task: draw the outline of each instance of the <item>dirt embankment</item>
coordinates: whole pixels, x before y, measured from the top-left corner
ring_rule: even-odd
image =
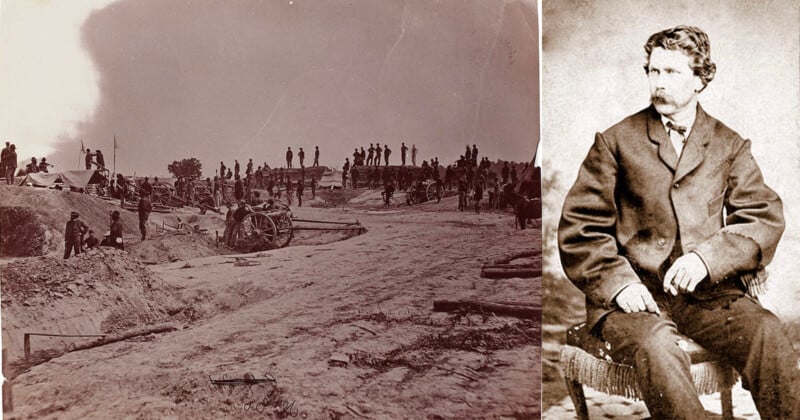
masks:
[[[3,345],[9,349],[11,361],[23,357],[23,334],[28,333],[73,334],[108,334],[161,321],[179,314],[184,309],[176,294],[176,288],[165,283],[145,266],[126,253],[112,248],[99,248],[66,260],[47,256],[22,259],[11,262],[2,267],[2,282],[0,286],[2,294],[3,331]],[[32,338],[32,350],[60,351],[81,338],[54,338],[37,336]]]
[[[108,201],[88,194],[37,188],[0,186],[0,256],[13,257],[22,257],[48,255],[57,256],[64,252],[64,230],[71,211],[78,212],[81,220],[89,226],[100,239],[109,228],[111,211],[120,210],[126,250],[143,261],[155,263],[175,261],[220,254],[212,239],[213,229],[225,224],[219,215],[195,216],[195,223],[208,230],[202,233],[178,235],[159,230],[162,221],[158,213],[151,213],[151,221],[148,225],[148,240],[143,243],[140,238],[138,217],[136,213],[120,209],[117,201]],[[188,210],[181,213],[185,220],[194,216]]]

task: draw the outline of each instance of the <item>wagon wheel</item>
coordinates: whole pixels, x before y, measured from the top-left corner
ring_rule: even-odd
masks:
[[[260,213],[249,213],[240,224],[236,233],[235,248],[250,251],[261,250],[266,249],[274,245],[277,231],[275,223],[267,215]]]
[[[293,236],[292,221],[287,212],[281,212],[279,213],[270,214],[270,219],[274,223],[277,232],[274,243],[276,247],[281,248],[287,246],[290,242]]]
[[[427,185],[426,190],[426,195],[427,201],[431,201],[437,198],[437,190],[435,182]]]

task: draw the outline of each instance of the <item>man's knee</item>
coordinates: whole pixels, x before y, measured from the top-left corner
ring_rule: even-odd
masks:
[[[633,362],[639,358],[655,359],[661,356],[688,358],[678,344],[680,336],[674,323],[668,319],[662,318],[650,313],[639,313],[627,314],[619,312],[610,314],[603,323],[601,331],[603,339],[609,342],[612,348],[612,353],[616,353],[619,358],[626,359],[621,361]]]

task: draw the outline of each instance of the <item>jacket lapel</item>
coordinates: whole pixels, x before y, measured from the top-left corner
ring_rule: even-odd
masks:
[[[698,104],[695,122],[683,150],[682,155],[679,160],[674,178],[675,183],[679,181],[699,166],[705,158],[706,147],[709,141],[708,133],[710,122],[702,107]]]
[[[674,148],[660,119],[660,115],[651,104],[651,110],[649,118],[647,120],[647,125],[648,135],[651,141],[659,145],[658,154],[661,160],[674,172],[678,164],[678,157]]]

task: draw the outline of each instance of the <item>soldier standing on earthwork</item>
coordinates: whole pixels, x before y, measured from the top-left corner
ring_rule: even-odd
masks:
[[[74,211],[70,213],[70,219],[66,224],[64,236],[65,240],[65,248],[64,259],[68,259],[73,249],[74,249],[76,256],[80,254],[82,245],[81,238],[88,230],[88,226],[83,221],[79,220],[79,214]]]
[[[146,238],[147,231],[146,230],[146,225],[149,218],[149,215],[152,210],[152,205],[150,199],[150,193],[144,193],[140,198],[138,205],[139,227],[141,235],[141,239],[144,241]]]
[[[302,207],[302,201],[304,189],[304,183],[302,179],[300,179],[299,181],[298,179],[296,191],[298,200],[298,207]]]
[[[381,159],[382,155],[382,148],[381,148],[379,143],[377,143],[375,149],[376,155],[374,160],[373,162],[374,166],[379,166],[380,164]]]

